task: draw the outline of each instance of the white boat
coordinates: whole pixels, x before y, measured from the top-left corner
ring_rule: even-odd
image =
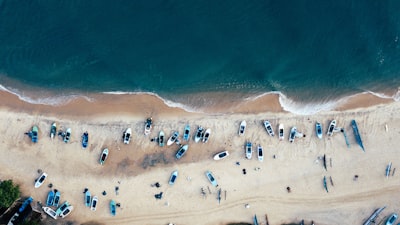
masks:
[[[206,175],[207,178],[214,187],[218,187],[217,181],[216,181],[214,176],[213,175],[210,171],[206,171],[205,175]]]
[[[64,138],[64,142],[67,143],[70,141],[71,133],[71,128],[68,128],[66,131]]]
[[[188,149],[188,145],[183,145],[183,146],[179,148],[176,154],[176,158],[179,159],[186,153]]]
[[[279,140],[283,140],[284,138],[284,125],[283,124],[279,124],[279,129],[278,127],[279,131]]]
[[[47,178],[48,174],[44,172],[43,172],[35,182],[35,188],[39,188],[44,182],[45,179]]]
[[[263,153],[263,149],[261,145],[258,145],[257,151],[258,153],[258,159],[261,163],[262,162],[264,157]]]
[[[103,165],[108,157],[109,151],[106,147],[102,152],[101,157],[100,155],[100,159],[99,161],[101,165]]]
[[[204,128],[200,126],[199,126],[196,132],[194,139],[197,144],[200,140],[202,140],[204,133]]]
[[[123,138],[124,144],[129,144],[131,139],[131,132],[132,134],[131,128],[127,128],[125,132],[123,134]]]
[[[272,128],[271,123],[267,120],[266,119],[263,123],[265,128],[267,132],[270,136],[274,136],[274,132]]]
[[[48,207],[42,207],[42,208],[46,214],[48,214],[51,218],[56,219],[57,219],[57,215],[56,213],[52,208]]]
[[[152,123],[152,118],[147,118],[145,125],[144,132],[145,135],[149,135],[151,133]]]
[[[17,211],[11,218],[7,224],[8,225],[14,225],[14,222],[18,219],[19,215],[19,214]]]
[[[191,125],[187,124],[184,129],[184,133],[183,136],[184,141],[189,141],[190,135],[190,126]]]
[[[243,136],[245,133],[246,127],[247,125],[245,120],[244,120],[240,123],[239,130],[239,136]]]
[[[228,155],[229,157],[229,152],[227,151],[224,151],[220,152],[214,155],[214,160],[220,160],[227,157]]]
[[[330,123],[329,128],[328,126],[327,134],[328,136],[332,136],[334,130],[336,126],[336,120],[332,120]]]
[[[246,142],[245,150],[246,156],[247,159],[251,159],[252,157],[252,143],[250,142]]]
[[[296,136],[297,132],[297,128],[296,127],[292,127],[291,132],[290,130],[289,141],[290,143],[294,142],[294,140]]]
[[[98,197],[97,196],[93,196],[92,200],[91,201],[90,207],[92,211],[96,211],[96,209],[98,201]]]
[[[211,131],[212,130],[208,128],[208,130],[207,128],[204,134],[203,138],[202,142],[203,140],[203,143],[207,143],[209,139]]]
[[[317,122],[315,126],[317,127],[315,127],[316,131],[316,134],[319,139],[322,139],[322,127],[321,123]]]
[[[172,172],[169,180],[169,185],[171,185],[171,186],[175,184],[173,183],[175,183],[178,176],[178,171],[176,170]]]
[[[55,122],[54,123],[53,122],[51,126],[50,135],[51,139],[54,139],[55,135],[56,137],[57,130],[57,126]]]
[[[170,137],[167,142],[167,146],[169,146],[176,142],[178,138],[179,134],[179,133],[178,131],[174,131],[172,135]]]

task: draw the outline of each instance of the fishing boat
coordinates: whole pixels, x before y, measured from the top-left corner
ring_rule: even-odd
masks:
[[[284,125],[283,124],[279,124],[279,128],[278,126],[279,132],[279,140],[283,140],[284,138]]]
[[[190,126],[191,125],[187,124],[184,129],[183,138],[184,141],[189,141],[190,135]]]
[[[178,176],[178,171],[176,170],[174,170],[171,174],[170,178],[168,183],[169,183],[170,186],[174,185],[174,183],[175,183]]]
[[[252,143],[250,142],[246,142],[245,149],[246,157],[247,159],[251,159],[252,157]]]
[[[386,178],[388,178],[390,174],[391,170],[392,162],[391,162],[387,165],[386,172]]]
[[[96,211],[98,201],[98,197],[97,196],[93,196],[92,200],[91,201],[90,207],[92,211]]]
[[[316,131],[316,136],[320,139],[322,139],[322,127],[321,123],[317,122],[315,126],[317,127],[315,127]]]
[[[131,139],[131,132],[132,134],[131,128],[127,128],[125,132],[123,134],[123,140],[124,144],[129,144]]]
[[[85,149],[86,149],[88,145],[89,137],[88,132],[84,132],[82,136],[82,148]]]
[[[274,132],[272,128],[271,123],[267,120],[266,119],[263,123],[265,128],[267,132],[270,136],[274,136]]]
[[[170,138],[169,138],[167,142],[167,146],[169,146],[176,142],[178,138],[179,134],[179,133],[178,131],[174,131]]]
[[[335,128],[336,126],[336,120],[332,120],[330,123],[329,128],[328,126],[327,134],[328,136],[332,136]]]
[[[111,200],[110,203],[110,211],[113,217],[114,216],[116,215],[116,204],[114,200]]]
[[[375,210],[373,214],[371,214],[371,216],[362,224],[365,225],[370,225],[372,223],[376,224],[375,223],[376,216],[377,218],[378,216],[386,207],[386,206],[379,208]]]
[[[176,154],[176,158],[179,159],[186,153],[188,149],[188,145],[184,145],[182,146],[178,149],[178,150]]]
[[[146,136],[150,134],[151,133],[152,123],[152,118],[147,118],[146,122],[145,123],[144,133]]]
[[[65,135],[64,136],[64,142],[67,143],[70,141],[71,133],[71,128],[68,128],[66,131]]]
[[[50,191],[49,192],[47,197],[46,204],[48,206],[52,206],[54,201],[54,191],[52,190]]]
[[[227,151],[224,151],[220,152],[214,155],[214,160],[220,160],[227,157],[228,155],[229,157],[229,152]]]
[[[165,135],[163,131],[160,131],[159,134],[158,139],[158,143],[160,147],[163,147],[164,145],[165,140],[163,139],[165,139]]]
[[[88,189],[85,193],[84,200],[85,206],[90,207],[91,201],[91,194],[89,190]]]
[[[109,151],[106,147],[102,152],[101,157],[100,155],[100,159],[99,161],[101,165],[103,165],[108,157]]]
[[[245,133],[246,127],[247,125],[245,120],[244,120],[240,123],[239,130],[239,136],[243,136]]]
[[[57,207],[56,213],[58,216],[71,205],[68,203],[70,202],[66,201],[58,208]]]
[[[54,190],[55,194],[54,197],[53,206],[58,207],[60,200],[61,194],[58,190]]]
[[[253,221],[254,225],[259,225],[257,218],[257,217],[255,214],[254,217]]]
[[[263,153],[263,149],[261,145],[259,144],[257,149],[258,155],[258,159],[261,163],[262,162],[264,157]]]
[[[355,120],[352,120],[351,123],[355,137],[355,138],[357,142],[364,152],[365,152],[365,151],[362,140],[361,139],[361,138],[358,128],[357,124]]]
[[[64,218],[70,214],[74,208],[72,205],[67,206],[64,210],[63,209],[59,215],[61,218]]]
[[[48,174],[43,172],[35,182],[35,188],[39,188],[44,182],[48,175],[46,175]]]
[[[202,139],[204,135],[204,128],[200,126],[198,126],[198,128],[194,137],[195,142],[198,143],[201,139],[202,141]]]
[[[214,187],[218,187],[217,181],[216,181],[214,176],[210,171],[206,171],[205,174],[207,178]]]
[[[297,132],[297,128],[296,127],[292,127],[290,133],[289,137],[289,141],[290,143],[294,142]]]
[[[396,220],[397,220],[398,216],[396,213],[394,213],[390,215],[387,220],[385,224],[388,225],[393,225]]]
[[[55,135],[56,137],[57,130],[57,126],[55,122],[53,123],[52,123],[50,131],[50,135],[51,139],[54,139]]]
[[[212,130],[208,128],[208,130],[207,128],[204,134],[203,138],[202,142],[203,140],[203,143],[207,143],[209,139],[211,131]]]
[[[43,211],[51,217],[51,218],[56,219],[57,219],[57,217],[56,210],[55,212],[52,208],[48,207],[42,207]]]
[[[325,169],[326,171],[327,169],[326,158],[326,154],[324,154],[323,159],[323,165]]]
[[[323,180],[323,184],[324,188],[326,191],[327,193],[328,191],[328,189],[326,180],[326,176],[324,176]]]
[[[34,125],[31,130],[30,135],[31,136],[31,140],[33,143],[37,143],[38,139],[38,127],[35,125]]]

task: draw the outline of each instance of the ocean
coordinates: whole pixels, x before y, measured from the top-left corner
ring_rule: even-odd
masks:
[[[62,100],[92,93],[152,93],[167,101],[193,108],[197,105],[208,105],[210,93],[217,95],[224,93],[244,100],[254,98],[270,93],[279,93],[283,105],[293,104],[297,107],[307,105],[312,113],[325,108],[320,105],[333,105],[339,100],[359,93],[370,92],[380,97],[400,100],[400,1],[352,1],[348,0],[306,1],[277,1],[259,0],[249,1],[229,0],[211,1],[187,0],[183,1],[167,0],[104,1],[86,0],[43,0],[15,1],[0,0],[0,88],[18,95],[22,99],[32,103],[49,104],[60,104]]]

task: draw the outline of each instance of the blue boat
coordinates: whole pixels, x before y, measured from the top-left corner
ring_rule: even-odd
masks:
[[[82,146],[84,149],[87,148],[88,144],[89,136],[88,137],[88,132],[85,132],[82,136]]]
[[[259,225],[257,218],[257,217],[255,214],[254,217],[253,221],[254,225]]]
[[[60,197],[61,193],[57,190],[53,190],[55,191],[54,201],[53,202],[53,206],[58,207],[60,201]]]
[[[48,206],[52,206],[54,201],[54,198],[55,194],[53,190],[49,191],[47,198],[46,205]]]
[[[33,199],[34,198],[30,197],[26,199],[23,203],[19,209],[19,213],[22,213],[28,205],[32,203]]]
[[[88,207],[90,207],[91,199],[91,193],[88,191],[86,191],[85,194],[85,205]]]
[[[186,141],[189,141],[190,135],[190,126],[191,125],[187,124],[184,129],[183,139]]]
[[[116,204],[114,200],[111,200],[110,203],[110,211],[113,216],[117,215],[116,214]]]
[[[180,147],[177,152],[176,155],[176,159],[180,159],[187,151],[188,149],[188,145],[183,145],[185,146]]]
[[[317,122],[316,125],[316,136],[320,139],[322,139],[322,127],[321,123]]]
[[[355,138],[357,142],[364,152],[365,152],[365,150],[360,136],[356,121],[354,120],[352,120],[351,123],[355,137]]]
[[[38,139],[38,128],[35,124],[35,126],[33,126],[31,131],[30,133],[31,139],[33,143],[37,143]]]

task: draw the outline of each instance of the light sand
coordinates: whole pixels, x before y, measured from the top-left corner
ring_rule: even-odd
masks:
[[[213,225],[231,222],[252,222],[252,217],[257,214],[261,224],[265,224],[264,214],[268,214],[270,224],[304,220],[309,224],[312,219],[317,225],[348,224],[361,224],[376,208],[386,205],[383,217],[399,209],[398,193],[400,182],[398,174],[385,179],[385,167],[391,160],[394,168],[400,166],[396,160],[400,157],[398,139],[400,131],[400,103],[390,103],[362,108],[352,105],[352,110],[320,113],[312,116],[301,116],[279,111],[275,102],[270,113],[264,111],[263,99],[244,104],[229,115],[212,115],[188,113],[180,109],[167,107],[157,98],[153,96],[140,100],[136,98],[127,102],[125,96],[108,96],[100,102],[88,103],[83,100],[78,100],[66,106],[54,107],[21,103],[15,96],[2,92],[0,98],[3,104],[0,113],[0,179],[12,179],[19,184],[24,193],[44,202],[51,182],[62,193],[61,202],[68,200],[75,208],[68,219],[81,223],[96,221],[105,224],[147,224],[152,225],[174,223],[178,225],[185,224]],[[213,130],[208,144],[196,143],[191,139],[187,154],[179,161],[174,158],[178,146],[159,147],[149,140],[162,130],[169,136],[174,129],[182,133],[186,123],[190,123],[193,133],[197,125]],[[316,138],[314,129],[315,121],[321,121],[325,133],[329,122],[333,118],[337,120],[338,126],[345,128],[352,147],[347,148],[343,135],[337,132],[330,139],[324,134],[323,141]],[[253,153],[253,160],[245,160],[244,145],[246,140],[263,145],[265,152],[264,162],[259,162]],[[72,128],[72,140],[66,145],[59,137],[52,141],[49,137],[50,125],[55,120],[61,129]],[[275,128],[280,123],[285,124],[285,140],[280,142],[277,137],[269,137],[261,124],[263,119],[269,119]],[[100,198],[98,208],[95,213],[83,205],[83,192],[85,187]],[[357,120],[366,151],[362,151],[355,141],[350,124],[351,119]],[[221,205],[217,200],[217,188],[212,187],[204,175],[205,170],[213,171],[222,191]],[[34,189],[33,184],[39,168],[50,174],[42,187]],[[34,145],[24,133],[35,124],[39,126],[39,142]],[[293,125],[307,136],[289,144],[287,135]],[[153,115],[154,123],[153,131],[149,137],[143,135],[144,121],[148,115]],[[134,131],[130,145],[124,145],[121,139],[122,133],[129,126]],[[102,167],[98,162],[101,150],[105,147],[110,148],[110,156]],[[229,150],[231,156],[221,161],[212,160],[213,154],[223,150]],[[85,130],[89,132],[89,149],[81,149],[80,137]],[[122,204],[113,218],[109,212],[110,198]],[[237,134],[240,120],[246,120],[248,125],[245,136],[240,138]],[[168,181],[171,171],[179,169],[179,176],[175,185],[170,188]],[[318,158],[326,154],[328,161],[328,171],[324,170]],[[329,194],[325,192],[322,182],[324,176],[328,177]],[[153,194],[164,192],[162,200],[156,200]],[[201,188],[206,190],[206,199],[201,196]],[[150,186],[156,182],[161,183],[160,188]],[[286,186],[291,186],[292,193],[287,193]],[[113,191],[119,185],[119,196]],[[334,186],[329,183],[329,176],[333,178]],[[358,181],[352,180],[355,174],[359,175]],[[242,174],[243,167],[247,170],[247,175]],[[389,131],[384,131],[387,123]],[[245,204],[249,204],[251,208],[245,208]],[[105,190],[106,196],[100,194]]]

